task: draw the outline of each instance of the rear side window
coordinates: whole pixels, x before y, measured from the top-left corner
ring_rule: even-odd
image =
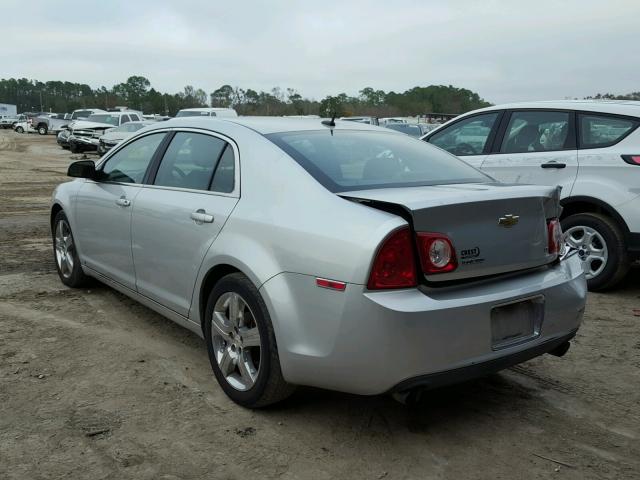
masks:
[[[511,115],[501,147],[500,153],[517,153],[562,150],[568,147],[570,143],[569,126],[570,112],[540,111],[515,111]]]
[[[226,144],[224,140],[208,135],[189,132],[177,132],[173,138],[161,162],[153,185],[202,190],[208,190],[211,182],[214,171]]]
[[[123,115],[121,119],[120,125],[126,123],[130,121],[130,119],[128,115]]]
[[[266,136],[292,157],[316,179],[328,189],[335,192],[376,188],[480,182],[487,182],[491,179],[464,162],[422,141],[392,132],[372,131],[332,130],[327,129],[322,131],[287,132],[270,134]]]
[[[102,168],[99,180],[104,181],[131,183],[141,183],[151,160],[166,133],[157,133],[145,136],[130,143],[118,151],[108,159]]]
[[[231,145],[227,144],[216,169],[210,190],[213,191],[225,193],[230,193],[234,190],[235,180],[235,159],[233,149]]]
[[[580,148],[598,148],[607,147],[613,145],[621,140],[638,127],[640,121],[615,116],[586,114],[579,114],[578,118],[579,126],[579,136]]]
[[[439,131],[429,138],[428,142],[458,156],[477,155],[482,154],[487,146],[487,142],[498,117],[500,112],[489,113],[478,115],[459,121],[454,124]]]

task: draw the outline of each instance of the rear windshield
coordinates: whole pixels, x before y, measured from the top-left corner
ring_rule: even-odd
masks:
[[[392,187],[468,183],[483,183],[492,181],[489,177],[457,158],[425,142],[403,135],[374,131],[332,130],[327,129],[320,131],[290,132],[269,134],[267,137],[291,156],[317,180],[332,192]]]
[[[205,116],[215,116],[215,113],[206,111],[188,111],[182,110],[184,111],[179,111],[176,116],[177,117],[187,117],[198,116],[196,117]]]

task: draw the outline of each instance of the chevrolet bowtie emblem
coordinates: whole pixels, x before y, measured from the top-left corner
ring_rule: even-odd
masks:
[[[504,216],[499,218],[498,223],[499,225],[504,227],[506,228],[510,228],[517,224],[519,221],[519,216],[510,214],[508,214]]]

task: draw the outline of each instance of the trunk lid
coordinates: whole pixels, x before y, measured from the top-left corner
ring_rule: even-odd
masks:
[[[423,276],[430,282],[440,282],[492,275],[541,266],[553,262],[557,256],[548,253],[548,237],[547,220],[560,216],[559,196],[560,190],[556,187],[497,184],[460,184],[417,187],[386,188],[340,193],[340,196],[377,208],[398,213],[410,220],[415,231],[446,234],[453,244],[458,264],[457,270]]]

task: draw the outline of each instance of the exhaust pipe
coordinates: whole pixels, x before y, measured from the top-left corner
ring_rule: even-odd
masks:
[[[554,350],[549,351],[548,353],[555,356],[560,357],[564,356],[566,354],[570,347],[570,343],[571,342],[567,341],[552,349]]]

